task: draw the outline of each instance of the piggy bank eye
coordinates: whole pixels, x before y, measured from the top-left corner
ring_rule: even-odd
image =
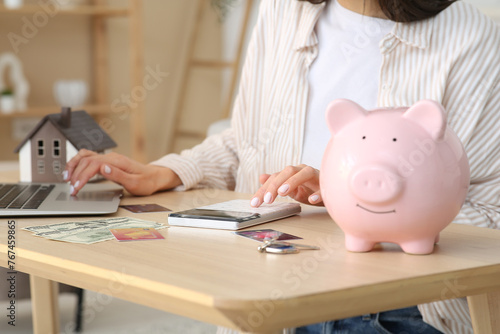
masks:
[[[363,140],[366,139],[366,136],[363,136],[362,138]]]
[[[393,138],[393,142],[396,142],[397,140],[397,138]]]

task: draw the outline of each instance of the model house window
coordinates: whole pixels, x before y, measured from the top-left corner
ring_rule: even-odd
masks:
[[[52,164],[53,170],[53,174],[57,175],[61,174],[61,164],[59,160],[54,160]]]
[[[60,140],[58,139],[54,139],[53,142],[53,157],[59,157],[60,155]]]
[[[38,155],[39,157],[43,157],[45,152],[44,145],[44,140],[41,139],[37,141],[37,147]]]
[[[37,162],[37,166],[38,174],[44,174],[45,172],[45,164],[43,160],[38,160]]]

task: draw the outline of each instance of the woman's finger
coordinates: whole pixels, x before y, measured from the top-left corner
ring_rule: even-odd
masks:
[[[297,166],[288,166],[281,171],[273,174],[269,176],[266,174],[261,175],[260,180],[261,181],[265,180],[262,185],[255,194],[251,201],[251,206],[257,207],[263,203],[267,203],[268,204],[273,202],[279,193],[287,192],[286,188],[290,186],[285,182],[289,179],[294,175],[300,172],[307,165],[301,165]]]
[[[322,204],[322,200],[321,196],[320,191],[317,191],[310,195],[308,199],[309,203],[313,205],[317,205]]]
[[[298,172],[290,176],[288,179],[284,181],[283,185],[279,188],[278,193],[283,196],[286,196],[295,191],[300,185],[307,186],[312,186],[314,189],[317,183],[319,189],[319,171],[310,166],[303,166]]]
[[[72,176],[75,169],[79,164],[82,158],[88,157],[94,155],[98,154],[94,152],[86,149],[82,149],[78,151],[78,152],[71,160],[66,163],[64,172],[63,173],[63,178],[65,181],[69,181]]]

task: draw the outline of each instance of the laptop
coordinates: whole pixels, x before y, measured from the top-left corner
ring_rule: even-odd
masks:
[[[0,216],[5,217],[41,216],[72,215],[100,215],[113,213],[117,211],[119,205],[123,190],[120,186],[112,183],[88,183],[80,190],[76,196],[70,196],[70,185],[66,183],[0,183]]]

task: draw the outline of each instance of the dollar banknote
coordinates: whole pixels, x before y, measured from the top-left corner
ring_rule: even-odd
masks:
[[[113,234],[108,230],[123,228],[151,228],[160,229],[168,226],[156,222],[126,217],[118,217],[116,218],[98,219],[80,222],[67,222],[27,227],[22,229],[33,232],[36,236],[44,237],[49,239],[74,243],[91,244],[98,242],[114,239]]]

